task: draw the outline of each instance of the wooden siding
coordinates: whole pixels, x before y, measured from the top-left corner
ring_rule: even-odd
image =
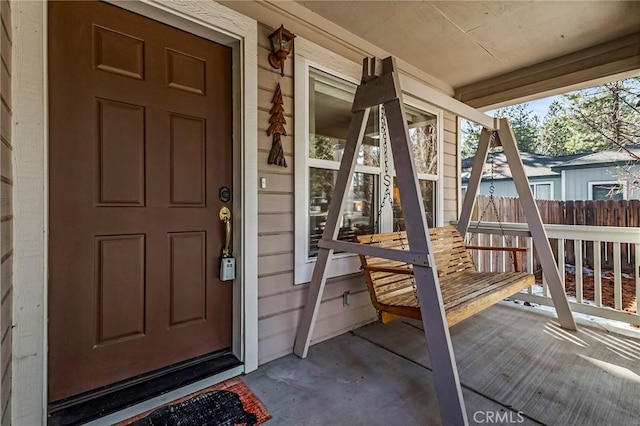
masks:
[[[457,125],[458,121],[456,116],[445,111],[444,115],[443,160],[443,195],[444,211],[443,225],[458,219],[458,200],[459,188],[458,171]]]
[[[273,29],[260,24],[258,39],[258,176],[266,179],[266,189],[259,189],[258,200],[258,271],[259,359],[260,365],[292,352],[295,335],[308,290],[308,284],[294,285],[294,138],[293,57],[289,57],[285,63],[285,76],[281,77],[279,71],[271,68],[267,61],[268,51],[268,36]],[[360,273],[331,280],[327,285],[313,339],[314,343],[327,339],[375,319],[375,312],[371,305],[364,281]],[[281,87],[284,103],[287,135],[282,137],[287,168],[267,164],[267,159],[273,138],[266,136],[273,93],[278,82]],[[350,306],[343,306],[343,292],[350,292]]]
[[[9,1],[2,0],[0,8],[0,101],[1,106],[0,115],[0,223],[1,247],[0,304],[0,425],[11,425],[11,406],[10,401],[11,391],[12,325],[13,273],[12,269],[13,261],[13,219],[12,190],[13,186],[12,167],[11,121],[12,115],[11,90],[11,59],[12,50],[11,27],[11,13]]]

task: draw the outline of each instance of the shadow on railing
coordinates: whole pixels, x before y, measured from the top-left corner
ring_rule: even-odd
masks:
[[[638,302],[640,298],[640,233],[638,228],[592,226],[580,225],[547,225],[545,226],[564,286],[574,311],[610,319],[626,322],[640,326],[640,316],[638,312]],[[534,245],[526,223],[501,223],[494,222],[482,223],[472,222],[467,233],[467,241],[469,245],[507,247],[531,247],[528,253],[515,254],[524,257],[520,260],[525,270],[536,274],[537,284],[520,294],[516,298],[545,305],[552,306],[548,286],[537,261]],[[508,253],[497,254],[484,251],[472,251],[472,257],[479,271],[510,271],[513,263]]]

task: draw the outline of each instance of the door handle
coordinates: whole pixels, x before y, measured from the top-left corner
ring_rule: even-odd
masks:
[[[219,218],[221,222],[225,225],[225,244],[222,253],[222,257],[225,258],[231,257],[231,252],[229,247],[230,245],[232,229],[231,218],[231,213],[229,209],[224,205],[219,212]]]

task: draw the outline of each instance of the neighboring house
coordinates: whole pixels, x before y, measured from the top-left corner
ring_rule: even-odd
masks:
[[[562,191],[565,196],[561,199],[570,200],[626,199],[640,199],[640,144],[628,144],[623,148],[611,149],[582,156],[553,166],[551,170],[562,175]]]
[[[609,79],[638,69],[638,10],[623,2],[384,2],[199,1],[177,0],[48,2],[1,0],[0,103],[2,234],[0,389],[1,426],[46,424],[50,414],[107,395],[142,381],[150,371],[162,379],[186,369],[211,383],[256,370],[262,364],[292,352],[314,262],[313,240],[323,225],[364,56],[396,56],[425,209],[436,226],[459,218],[459,118],[487,120],[476,108],[499,106]],[[376,319],[356,256],[340,254],[331,267],[312,340],[314,344]],[[365,231],[374,222],[386,172],[394,175],[393,162],[382,150],[379,108],[373,109],[342,226],[346,235]],[[277,84],[281,87],[286,132],[282,139],[287,168],[267,164],[273,140],[267,133]],[[269,65],[270,33],[282,25],[297,35],[294,48],[281,71]],[[235,279],[222,282],[218,271],[228,228],[236,262]],[[388,204],[379,229],[390,231],[396,218]],[[230,207],[232,228],[219,220],[221,207]]]
[[[640,145],[629,144],[625,146],[626,151],[622,149],[612,149],[591,154],[581,154],[554,157],[525,152],[520,153],[534,197],[538,199],[559,200],[635,199],[640,199],[640,160],[635,156],[640,156]],[[495,196],[514,197],[518,196],[510,171],[503,152],[488,153],[488,159],[484,166],[482,179],[479,189],[479,195],[489,195],[491,183],[491,159],[493,155],[493,183]],[[461,161],[462,168],[461,187],[464,193],[470,176],[474,157],[469,157]]]
[[[555,157],[526,152],[520,152],[525,172],[528,176],[533,194],[536,199],[558,200],[562,199],[562,190],[561,173],[554,171],[553,167],[578,158],[583,154]],[[490,195],[492,168],[491,164],[493,160],[493,176],[494,196],[514,197],[518,196],[506,158],[503,152],[488,153],[487,161],[484,165],[482,179],[478,190],[478,195]],[[465,192],[475,157],[469,157],[461,161],[462,173],[461,177],[462,189]]]

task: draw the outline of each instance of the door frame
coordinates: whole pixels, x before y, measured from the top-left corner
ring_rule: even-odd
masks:
[[[14,318],[12,366],[13,378],[20,377],[12,383],[12,424],[46,424],[47,408],[47,341],[48,211],[49,200],[48,189],[48,123],[47,2],[17,2],[12,4],[14,23],[14,52],[21,52],[15,58],[13,80],[15,97],[12,129],[16,148],[13,152],[14,164]],[[232,352],[244,363],[241,372],[248,373],[258,367],[257,209],[258,205],[257,138],[257,22],[222,5],[212,2],[145,0],[137,1],[105,0],[117,6],[232,48],[234,193],[232,204],[235,213],[233,243],[236,248],[237,277],[233,284],[233,329]]]

